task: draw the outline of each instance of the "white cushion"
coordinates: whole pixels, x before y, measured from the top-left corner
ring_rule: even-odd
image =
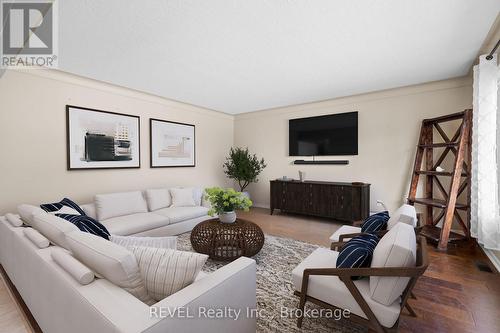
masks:
[[[172,200],[172,207],[177,207],[196,206],[196,203],[194,199],[193,190],[192,188],[171,188],[170,191],[171,196]]]
[[[407,224],[402,223],[398,223],[381,238],[374,251],[372,259],[371,267],[414,267],[416,263],[416,237],[413,227]],[[409,277],[378,277],[372,276],[370,279],[370,293],[372,298],[376,301],[382,304],[387,305],[391,304],[401,296],[409,281]]]
[[[165,226],[169,224],[169,218],[165,216],[161,215],[154,213],[140,213],[123,216],[115,217],[105,220],[100,221],[108,230],[111,234],[120,235],[129,235]]]
[[[145,191],[146,197],[147,202],[149,211],[154,211],[163,208],[169,207],[172,203],[169,189],[163,188],[158,189],[149,189]]]
[[[142,246],[156,248],[177,249],[177,236],[156,237],[132,236],[125,236],[111,235],[109,240],[116,244],[120,245],[129,249],[135,246]]]
[[[342,225],[341,227],[330,236],[330,241],[334,242],[338,242],[341,235],[348,234],[356,233],[360,233],[361,232],[361,228],[347,225]]]
[[[201,206],[202,204],[202,199],[204,191],[205,190],[199,187],[194,187],[192,188],[193,194],[193,198],[197,206]]]
[[[86,285],[90,283],[94,280],[94,273],[87,267],[77,260],[70,254],[59,248],[53,248],[51,252],[51,256],[54,261],[69,274],[78,282],[82,285]]]
[[[24,235],[35,245],[39,248],[47,248],[50,244],[49,240],[44,236],[34,229],[29,227],[27,227],[23,229]]]
[[[108,219],[114,217],[127,215],[137,213],[143,213],[147,212],[147,205],[140,191],[135,191],[131,192],[126,192],[107,194],[99,194],[95,196],[95,201],[97,216],[99,221]]]
[[[27,204],[22,204],[17,207],[18,211],[19,214],[24,222],[28,225],[32,225],[34,220],[34,215],[42,214],[46,214],[46,212],[39,207]]]
[[[47,213],[35,215],[34,220],[33,227],[50,240],[54,244],[69,250],[69,245],[67,242],[66,234],[75,231],[80,232],[77,226],[68,221],[56,216]]]
[[[87,216],[88,216],[94,219],[97,219],[97,215],[96,208],[94,203],[90,203],[88,204],[84,204],[80,206]]]
[[[207,255],[193,252],[178,251],[171,249],[164,249],[145,247],[133,247],[132,250],[136,257],[148,292],[151,297],[158,301],[175,293],[193,282],[205,263],[208,257]]]
[[[343,309],[349,309],[352,313],[367,319],[367,317],[359,306],[346,286],[337,276],[310,276],[307,294],[310,296]],[[292,272],[292,279],[295,290],[301,291],[302,278],[304,269],[309,268],[335,268],[338,252],[329,250],[324,248],[318,248],[296,267]],[[381,324],[386,327],[392,327],[395,323],[399,316],[400,308],[398,300],[389,306],[385,306],[371,299],[368,279],[362,279],[353,282]]]
[[[23,221],[21,220],[20,216],[15,214],[9,213],[8,212],[5,216],[6,220],[14,227],[19,227],[23,225]]]
[[[417,215],[415,207],[407,204],[404,204],[395,211],[391,216],[387,224],[387,229],[391,229],[393,227],[399,222],[411,225],[411,226],[416,227],[417,223]]]
[[[148,294],[145,288],[136,259],[133,253],[121,246],[115,244],[101,237],[82,232],[72,232],[67,235],[68,242],[75,257],[85,265],[116,285],[123,288],[145,303],[150,305],[154,303]]]
[[[205,216],[208,212],[208,208],[201,206],[196,206],[192,207],[171,207],[158,210],[153,213],[164,216],[168,218],[172,224],[199,217]]]

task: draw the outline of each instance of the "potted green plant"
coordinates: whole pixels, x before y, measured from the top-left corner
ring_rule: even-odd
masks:
[[[232,223],[236,221],[236,215],[235,210],[241,210],[248,211],[252,204],[251,200],[240,192],[238,192],[231,188],[226,189],[218,187],[214,187],[205,189],[205,199],[211,203],[211,208],[207,213],[212,216],[219,214],[219,220],[224,223]]]
[[[243,191],[250,183],[258,181],[258,176],[266,166],[265,162],[263,158],[259,159],[255,154],[251,154],[247,148],[244,149],[238,147],[234,148],[231,148],[228,156],[223,166],[224,172],[229,178],[235,180],[238,184],[242,193],[249,197],[248,193]]]

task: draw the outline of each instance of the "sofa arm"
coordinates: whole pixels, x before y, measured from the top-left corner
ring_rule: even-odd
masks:
[[[256,304],[256,264],[254,260],[245,257],[241,257],[212,273],[196,281],[192,284],[176,293],[158,302],[150,307],[150,317],[161,319],[144,331],[148,333],[165,332],[250,332],[254,333],[256,329],[256,318],[255,314]],[[215,312],[223,314],[222,318],[216,316]]]

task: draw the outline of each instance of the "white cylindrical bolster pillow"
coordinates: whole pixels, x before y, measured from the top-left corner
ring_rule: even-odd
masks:
[[[14,227],[19,227],[23,225],[23,222],[19,216],[11,213],[7,213],[5,216],[5,217],[10,224]]]
[[[23,231],[26,237],[34,244],[39,248],[41,249],[46,248],[48,247],[50,243],[48,239],[36,230],[30,227],[26,227]]]
[[[82,285],[86,285],[90,283],[94,280],[94,274],[91,270],[76,259],[68,253],[60,249],[54,249],[51,253],[52,259],[69,274]]]

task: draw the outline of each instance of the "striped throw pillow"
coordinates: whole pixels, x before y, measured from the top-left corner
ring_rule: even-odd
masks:
[[[154,237],[134,236],[127,236],[111,235],[109,240],[114,243],[122,246],[128,249],[130,249],[135,246],[142,246],[147,247],[158,248],[177,249],[177,236]]]
[[[110,234],[106,227],[100,223],[96,220],[88,216],[84,215],[62,214],[55,214],[56,216],[68,221],[77,226],[81,231],[90,233],[101,237],[109,240]]]
[[[75,210],[81,215],[86,215],[82,208],[77,204],[68,198],[65,198],[59,202],[55,203],[51,203],[45,204],[40,205],[40,208],[49,213],[54,212],[61,210],[64,206],[69,207]]]
[[[374,251],[379,239],[376,235],[367,234],[357,236],[348,241],[341,249],[339,254],[337,258],[336,267],[339,268],[351,268],[370,267],[373,254]],[[358,279],[361,277],[353,277],[353,279]]]
[[[387,223],[390,217],[388,211],[384,211],[377,213],[370,216],[364,221],[361,227],[361,231],[364,233],[372,233],[387,229]]]
[[[135,254],[148,294],[154,299],[158,301],[173,294],[187,286],[193,282],[205,263],[208,257],[207,255],[191,252],[178,251],[173,249],[155,248],[137,246],[130,249]]]

